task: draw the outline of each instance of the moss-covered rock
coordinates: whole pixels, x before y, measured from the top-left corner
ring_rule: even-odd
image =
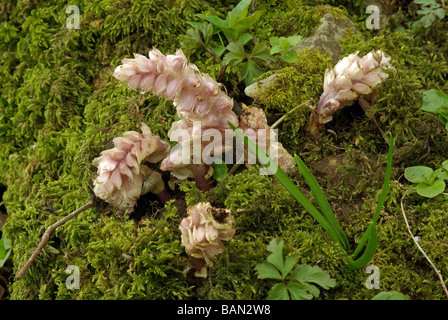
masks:
[[[132,216],[118,216],[104,205],[90,208],[53,232],[49,241],[22,279],[14,282],[14,277],[35,249],[47,227],[89,201],[95,169],[90,162],[103,150],[109,147],[113,138],[128,130],[136,130],[142,120],[165,140],[176,111],[171,102],[130,90],[111,76],[114,68],[134,53],[145,54],[154,47],[169,55],[179,48],[190,21],[197,21],[196,14],[206,12],[224,17],[239,1],[84,1],[31,1],[5,2],[0,13],[0,78],[0,185],[6,189],[1,201],[9,215],[2,231],[12,242],[13,252],[8,263],[0,272],[10,280],[10,299],[265,299],[272,283],[257,278],[254,267],[267,258],[266,245],[275,237],[285,240],[285,254],[296,254],[300,263],[315,264],[330,272],[338,286],[320,295],[322,299],[371,299],[379,290],[368,290],[364,284],[368,276],[363,269],[351,271],[346,267],[351,255],[332,241],[322,228],[274,178],[260,175],[257,166],[241,167],[233,174],[215,182],[215,187],[207,193],[198,190],[193,181],[184,181],[171,192],[175,199],[164,206],[149,195],[142,197]],[[394,136],[394,162],[390,192],[378,223],[379,246],[370,264],[380,267],[380,291],[398,291],[413,299],[443,299],[444,295],[436,274],[416,247],[406,230],[400,205],[401,198],[409,186],[402,176],[405,167],[422,164],[436,168],[448,155],[448,135],[435,116],[420,110],[422,91],[433,88],[448,92],[446,21],[437,21],[431,28],[412,33],[394,32],[395,28],[412,18],[403,10],[390,19],[388,26],[374,32],[363,29],[363,1],[286,1],[265,0],[255,2],[250,10],[264,9],[264,14],[252,32],[256,39],[267,42],[271,36],[312,35],[328,10],[351,18],[362,33],[347,34],[341,44],[343,55],[381,49],[391,56],[395,70],[379,89],[376,99],[366,111],[357,104],[340,110],[326,127],[318,142],[303,134],[310,112],[306,106],[288,115],[279,126],[279,140],[290,152],[299,154],[322,187],[353,249],[359,241],[375,210],[384,177],[388,133]],[[270,123],[303,102],[316,103],[321,93],[325,69],[333,64],[330,56],[317,50],[303,49],[296,64],[280,64],[262,76],[262,80],[275,73],[277,78],[273,85],[263,89],[254,101],[243,96],[244,84],[239,82],[237,70],[230,68],[224,79],[229,95],[264,109]],[[186,273],[190,260],[180,245],[179,223],[186,215],[186,206],[209,200],[213,205],[231,209],[235,216],[236,235],[225,244],[224,253],[218,258],[205,283],[193,282]],[[447,238],[447,200],[422,198],[414,194],[405,199],[405,210],[412,230],[444,276],[448,275]],[[202,52],[186,52],[192,62],[215,77],[221,64]],[[79,30],[65,27],[67,5],[78,5],[81,15]],[[80,269],[80,289],[69,290],[65,283],[70,264]],[[314,201],[299,172],[290,177]]]

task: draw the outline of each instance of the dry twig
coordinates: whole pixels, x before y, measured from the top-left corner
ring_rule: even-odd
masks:
[[[443,289],[448,299],[448,291],[441,273],[436,267],[419,244],[418,241],[413,234],[410,228],[407,218],[405,214],[403,202],[404,198],[403,196],[401,199],[401,210],[406,224],[406,228],[414,242],[418,248],[422,253],[426,259],[430,264],[437,274],[438,276]]]
[[[15,280],[21,279],[26,272],[30,265],[31,265],[50,238],[50,234],[57,228],[65,223],[80,213],[95,205],[94,201],[89,201],[89,202],[73,212],[58,221],[49,227],[45,232],[40,243],[37,248],[17,275]]]

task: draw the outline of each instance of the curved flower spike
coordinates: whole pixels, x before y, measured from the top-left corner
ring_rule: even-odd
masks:
[[[219,84],[207,74],[202,74],[194,64],[189,64],[182,50],[177,50],[176,54],[164,56],[159,50],[154,49],[149,52],[149,59],[139,54],[135,54],[135,59],[123,59],[123,64],[117,67],[114,72],[114,77],[123,82],[127,83],[130,89],[140,89],[142,93],[150,92],[161,97],[165,95],[168,100],[172,100],[177,109],[177,113],[181,119],[191,125],[195,121],[201,121],[203,127],[223,129],[229,129],[227,120],[237,126],[238,120],[232,110],[233,102],[220,88]]]
[[[282,170],[286,173],[296,168],[296,163],[294,159],[277,139],[277,136],[274,130],[268,125],[265,113],[261,108],[243,106],[243,110],[240,116],[240,127],[245,135],[260,147],[266,151],[269,156],[273,159]]]
[[[158,136],[153,134],[150,129],[146,124],[141,124],[142,133],[131,131],[125,132],[122,137],[118,137],[113,140],[114,146],[113,148],[103,151],[100,156],[93,160],[93,164],[98,167],[97,171],[98,175],[94,182],[94,192],[97,196],[115,207],[122,209],[132,210],[138,199],[145,191],[148,192],[161,193],[165,188],[161,178],[145,165],[141,165],[141,161],[157,162],[164,158],[170,149],[169,145]]]
[[[221,209],[212,207],[210,203],[201,202],[193,206],[187,208],[188,217],[184,218],[181,222],[179,228],[181,232],[182,243],[188,255],[205,260],[205,266],[200,271],[196,272],[196,276],[206,277],[207,273],[205,267],[213,267],[213,261],[216,260],[217,256],[223,252],[223,246],[222,241],[231,239],[235,233],[234,227],[234,220],[232,212],[227,209]]]
[[[338,62],[333,69],[327,69],[324,78],[324,89],[319,102],[312,116],[313,120],[310,122],[316,122],[316,126],[324,124],[332,120],[332,115],[340,108],[353,104],[359,97],[371,94],[374,88],[387,79],[388,75],[382,70],[387,69],[394,69],[390,63],[391,58],[383,52],[379,50],[373,51],[362,57],[358,57],[358,52],[345,57]]]

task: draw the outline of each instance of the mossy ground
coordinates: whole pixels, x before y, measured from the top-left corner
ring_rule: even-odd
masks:
[[[349,271],[346,267],[349,257],[294,200],[285,189],[270,177],[259,175],[257,167],[241,168],[234,174],[216,182],[215,188],[206,193],[199,192],[192,181],[183,182],[173,193],[176,199],[162,207],[152,196],[143,196],[134,215],[117,217],[108,209],[97,207],[87,210],[55,231],[50,240],[22,280],[14,282],[14,277],[34,250],[48,226],[87,202],[95,174],[91,160],[110,145],[112,138],[128,130],[136,130],[142,120],[164,139],[175,116],[175,109],[170,102],[129,90],[111,76],[121,59],[136,53],[145,54],[155,46],[164,53],[172,53],[179,47],[190,21],[194,21],[196,13],[208,12],[222,16],[238,2],[189,0],[115,1],[25,1],[1,1],[0,22],[1,73],[0,120],[0,187],[5,190],[2,201],[8,216],[3,232],[12,241],[13,254],[0,273],[9,279],[10,299],[265,299],[271,282],[257,279],[254,267],[267,257],[266,246],[273,237],[285,240],[287,254],[296,253],[301,263],[318,264],[336,279],[337,287],[321,294],[323,299],[370,299],[380,291],[399,291],[413,299],[445,299],[436,274],[418,250],[406,230],[400,207],[400,199],[409,186],[402,175],[404,168],[414,165],[438,166],[448,158],[447,133],[434,115],[419,111],[423,91],[432,88],[448,92],[448,59],[447,22],[442,21],[413,35],[393,32],[394,27],[410,19],[404,7],[395,13],[390,25],[375,32],[364,30],[362,1],[257,1],[256,8],[266,10],[253,34],[264,41],[271,36],[287,36],[298,33],[308,37],[317,26],[323,11],[321,5],[331,5],[352,19],[363,32],[363,37],[349,34],[343,42],[344,54],[381,49],[390,55],[396,70],[381,87],[375,104],[366,112],[357,105],[341,110],[317,142],[303,134],[309,111],[303,108],[289,117],[279,126],[280,140],[291,154],[299,154],[320,182],[353,248],[358,242],[375,210],[384,177],[387,147],[385,137],[392,133],[395,145],[391,189],[378,224],[379,244],[377,252],[370,263],[380,267],[380,290],[368,290],[364,284],[368,275],[364,270]],[[209,280],[199,285],[184,276],[188,258],[180,244],[179,223],[186,213],[186,206],[204,200],[235,212],[236,236],[225,244],[224,254],[216,261]],[[255,104],[265,109],[272,122],[301,102],[320,96],[324,71],[330,65],[329,58],[315,51],[304,50],[297,64],[279,66],[280,85]],[[414,233],[443,275],[448,278],[448,202],[414,196],[407,198],[405,209]],[[216,76],[220,66],[203,52],[185,52],[202,70]],[[65,268],[75,264],[81,270],[80,290],[67,290]],[[241,97],[244,86],[238,82],[238,72],[230,69],[223,81],[234,97]],[[67,5],[78,5],[81,15],[80,28],[70,30],[65,27]],[[300,174],[292,174],[294,181],[308,195],[308,190]]]

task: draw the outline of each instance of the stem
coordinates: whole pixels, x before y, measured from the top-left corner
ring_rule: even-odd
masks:
[[[211,179],[208,178],[207,175],[209,171],[209,166],[204,164],[201,164],[197,165],[192,165],[191,168],[192,171],[196,182],[196,186],[201,190],[203,191],[207,191],[211,190],[213,186],[212,183]]]
[[[165,188],[164,190],[159,193],[156,195],[159,200],[162,204],[164,204],[170,200],[171,200],[172,197],[171,196],[166,190]]]
[[[410,234],[412,239],[418,248],[419,249],[430,264],[437,274],[438,276],[443,289],[448,299],[448,291],[441,273],[432,262],[425,252],[421,247],[413,234],[410,228],[407,218],[405,214],[403,202],[404,197],[402,197],[401,200],[401,210],[406,224],[406,228],[409,233]]]
[[[309,134],[315,139],[317,139],[319,133],[324,126],[324,124],[321,124],[319,121],[319,116],[315,110],[312,110],[307,126],[305,130],[308,134]]]
[[[40,243],[37,248],[17,275],[15,280],[21,279],[26,272],[30,265],[31,265],[50,238],[50,234],[57,228],[65,223],[80,213],[95,205],[93,201],[89,201],[89,202],[78,209],[58,221],[49,227],[45,232]]]
[[[304,102],[297,106],[287,112],[272,125],[271,126],[272,130],[273,129],[279,125],[288,115],[296,110],[300,107],[311,101],[311,99],[308,99],[310,100]]]

